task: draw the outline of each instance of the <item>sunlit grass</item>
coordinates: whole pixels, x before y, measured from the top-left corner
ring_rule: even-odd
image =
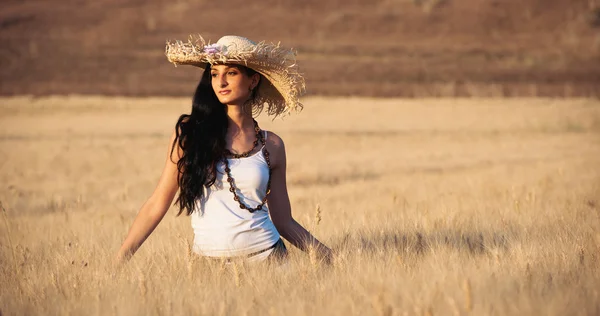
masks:
[[[297,315],[316,314],[434,315],[575,314],[594,315],[600,311],[600,238],[599,101],[590,100],[517,99],[513,100],[429,100],[307,99],[304,113],[276,121],[259,117],[261,127],[275,131],[287,142],[289,194],[296,219],[337,252],[332,266],[322,266],[312,257],[290,247],[291,259],[283,266],[237,264],[227,265],[198,257],[189,251],[192,236],[189,219],[170,212],[131,262],[117,270],[110,264],[136,213],[155,185],[167,153],[169,133],[179,113],[188,109],[185,99],[76,98],[10,99],[0,100],[0,199],[4,208],[0,233],[0,309],[3,314],[122,314]]]

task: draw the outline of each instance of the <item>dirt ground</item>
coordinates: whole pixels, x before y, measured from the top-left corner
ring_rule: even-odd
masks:
[[[242,35],[258,41],[279,42],[298,51],[298,62],[307,79],[307,94],[312,95],[397,97],[470,96],[494,97],[511,96],[600,96],[600,0],[327,0],[290,1],[286,0],[247,1],[135,0],[74,1],[68,0],[3,0],[0,7],[0,95],[44,95],[65,94],[152,96],[188,96],[200,76],[199,71],[190,67],[175,68],[165,60],[164,52],[165,40],[186,40],[190,34],[200,34],[212,42],[227,34]]]
[[[177,217],[173,208],[129,264],[119,271],[109,265],[138,210],[156,185],[166,155],[170,133],[179,114],[189,110],[189,98],[55,97],[40,98],[20,97],[0,99],[0,201],[3,207],[0,230],[0,312],[4,315],[59,314],[104,315],[108,314],[337,315],[360,314],[391,315],[597,315],[600,311],[600,168],[600,101],[589,99],[432,99],[306,98],[304,112],[282,119],[258,118],[261,127],[278,133],[286,143],[288,158],[288,184],[294,217],[337,252],[333,267],[324,267],[294,248],[288,266],[275,268],[239,265],[224,266],[195,257],[186,251],[192,236],[189,217]],[[321,222],[316,221],[317,206],[321,212]]]

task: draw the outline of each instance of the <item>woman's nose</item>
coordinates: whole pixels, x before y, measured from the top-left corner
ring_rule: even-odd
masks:
[[[219,78],[220,82],[219,82],[221,87],[224,87],[228,85],[226,78],[226,76],[220,76]]]

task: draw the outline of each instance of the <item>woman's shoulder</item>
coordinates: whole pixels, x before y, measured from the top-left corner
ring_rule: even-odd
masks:
[[[268,145],[276,148],[283,147],[284,145],[283,139],[280,136],[275,133],[271,131],[265,131],[265,132],[267,136],[266,140]]]
[[[271,162],[273,167],[276,168],[282,163],[285,165],[286,157],[284,143],[281,137],[275,133],[270,131],[266,131],[267,136],[266,143],[266,148],[271,155]]]

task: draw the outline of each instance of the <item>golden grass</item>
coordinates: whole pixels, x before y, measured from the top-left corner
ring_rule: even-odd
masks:
[[[171,130],[178,115],[188,109],[188,99],[149,98],[55,97],[36,99],[17,97],[0,99],[0,200],[5,210],[0,237],[0,313],[7,315],[32,314],[111,314],[304,315],[308,314],[443,315],[560,315],[571,314],[594,315],[600,313],[600,158],[600,102],[596,100],[511,99],[447,100],[305,99],[305,112],[280,120],[258,119],[262,127],[277,132],[286,141],[290,197],[295,217],[338,253],[332,267],[319,267],[310,257],[292,248],[290,262],[282,267],[209,262],[190,253],[191,230],[188,218],[169,214],[128,265],[117,271],[109,265],[139,207],[153,190],[165,158]]]

